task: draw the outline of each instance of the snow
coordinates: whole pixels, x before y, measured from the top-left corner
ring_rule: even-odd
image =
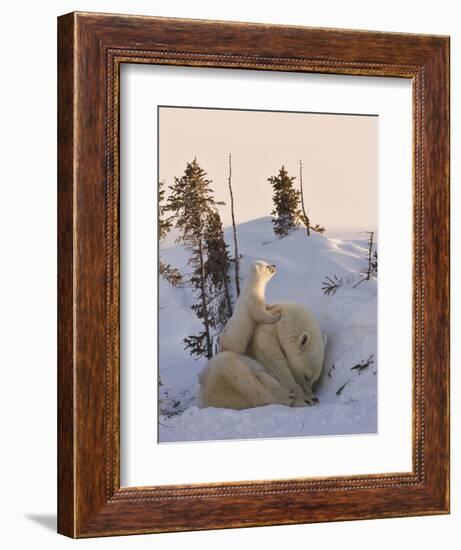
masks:
[[[367,234],[359,233],[342,238],[312,233],[308,239],[302,227],[282,239],[274,237],[270,218],[266,217],[237,225],[242,274],[253,261],[262,260],[277,265],[277,273],[267,287],[266,296],[267,302],[295,301],[308,307],[315,316],[328,339],[323,373],[314,391],[320,400],[318,405],[296,408],[274,405],[238,411],[214,408],[199,409],[197,400],[198,388],[198,374],[207,362],[204,358],[194,360],[184,348],[183,338],[200,330],[201,324],[190,307],[194,301],[190,289],[173,287],[164,281],[160,281],[159,348],[160,389],[159,442],[212,440],[377,433],[377,280],[373,277],[353,288],[361,279],[367,264]],[[187,253],[182,246],[171,246],[160,251],[161,259],[187,274]],[[328,296],[321,290],[326,277],[335,275],[343,279],[344,285]],[[225,238],[232,252],[232,228],[226,228]]]

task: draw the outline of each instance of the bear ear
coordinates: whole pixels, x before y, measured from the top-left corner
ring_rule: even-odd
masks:
[[[306,348],[308,345],[310,341],[310,335],[308,332],[304,332],[299,336],[298,341],[298,343],[300,348]]]

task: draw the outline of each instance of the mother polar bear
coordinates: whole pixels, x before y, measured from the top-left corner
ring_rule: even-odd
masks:
[[[199,376],[200,388],[199,399],[201,407],[215,407],[235,409],[243,409],[271,404],[281,404],[289,406],[299,406],[312,405],[318,401],[313,392],[312,387],[319,378],[322,370],[326,340],[313,316],[305,306],[291,302],[283,302],[273,306],[265,305],[266,309],[275,319],[264,319],[258,312],[258,318],[251,335],[242,335],[247,339],[245,353],[240,350],[233,351],[231,346],[221,346],[224,350],[211,358]],[[244,291],[256,284],[261,291],[261,278],[267,278],[266,284],[275,272],[275,267],[270,265],[272,274],[268,277],[265,262],[256,262],[251,269],[232,320],[225,329],[239,326],[238,318],[245,309],[245,303],[255,301],[251,297],[251,292]],[[264,295],[264,284],[262,290]]]

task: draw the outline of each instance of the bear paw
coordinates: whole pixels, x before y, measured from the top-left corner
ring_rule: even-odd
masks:
[[[281,318],[281,312],[272,310],[270,313],[271,317],[270,322],[269,320],[267,324],[276,324]]]
[[[291,389],[290,392],[291,403],[290,404],[291,407],[305,407],[306,403],[302,395],[300,395],[300,392],[295,389]]]
[[[319,401],[318,397],[314,396],[309,396],[311,397],[305,397],[305,399],[304,400],[307,405],[311,406],[315,405],[319,403]]]

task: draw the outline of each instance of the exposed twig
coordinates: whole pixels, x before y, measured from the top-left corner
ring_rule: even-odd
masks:
[[[353,286],[352,288],[356,288],[360,284],[365,281],[368,280],[366,277],[364,277],[361,279],[354,285]]]
[[[351,371],[353,370],[357,370],[359,374],[364,370],[368,368],[370,365],[374,364],[374,354],[370,355],[366,361],[362,361],[361,363],[357,364],[350,369]]]
[[[170,429],[171,429],[171,426],[168,426],[159,421],[158,420],[159,425],[165,428]]]
[[[349,383],[350,382],[349,380],[347,381],[336,391],[336,394],[338,397]]]

